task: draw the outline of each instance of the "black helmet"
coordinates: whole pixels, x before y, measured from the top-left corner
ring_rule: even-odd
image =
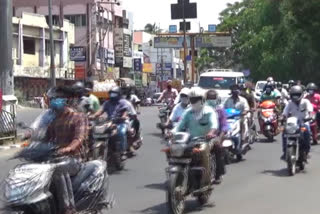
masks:
[[[46,94],[46,95],[49,99],[58,98],[66,98],[71,96],[72,94],[71,90],[69,90],[71,89],[63,86],[59,86],[57,87],[53,87],[48,90]]]
[[[314,83],[310,83],[308,84],[306,89],[309,90],[317,90],[318,88],[316,84]]]
[[[85,86],[83,82],[77,81],[79,82],[74,83],[71,88],[74,90],[81,90],[85,88]]]
[[[282,88],[282,82],[277,82],[276,86],[278,87],[276,88]]]
[[[296,102],[300,101],[303,97],[303,93],[304,91],[302,87],[298,85],[294,86],[290,89],[290,96],[292,100],[292,101]]]

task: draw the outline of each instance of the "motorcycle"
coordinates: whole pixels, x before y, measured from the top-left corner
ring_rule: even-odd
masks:
[[[139,123],[138,118],[135,116],[137,115],[130,115],[129,126],[129,130],[131,130],[128,134],[128,149],[127,153],[129,157],[135,156],[134,155],[134,151],[136,151],[142,146],[143,138],[141,132],[141,127],[136,123]]]
[[[166,153],[169,165],[166,169],[167,179],[167,201],[169,213],[178,214],[182,214],[184,210],[186,198],[191,195],[197,198],[198,202],[202,205],[207,203],[212,193],[212,188],[211,184],[204,186],[201,184],[202,178],[206,172],[204,168],[199,166],[199,154],[201,145],[206,143],[204,138],[195,138],[190,140],[190,135],[187,133],[176,133],[167,148],[161,150]],[[214,165],[215,158],[210,155],[210,175],[214,174],[215,170]]]
[[[157,124],[157,128],[161,129],[162,134],[165,134],[165,129],[166,131],[165,124],[166,124],[169,117],[171,113],[172,108],[166,103],[164,103],[163,106],[159,107],[159,113],[160,123]]]
[[[13,157],[13,159],[22,159],[28,162],[17,165],[13,170],[12,168],[2,184],[2,190],[4,190],[3,199],[5,201],[4,212],[9,212],[29,214],[41,214],[45,213],[52,214],[56,214],[61,213],[58,209],[54,188],[52,184],[52,179],[54,172],[60,169],[68,169],[68,172],[75,169],[71,166],[74,158],[60,157],[56,155],[57,148],[50,143],[32,142],[30,145]],[[107,173],[106,162],[101,160],[96,160],[82,164],[75,177],[71,178],[76,211],[83,213],[96,213],[102,211],[103,209],[112,207],[114,203],[113,197],[108,197],[109,178]]]
[[[300,123],[296,117],[289,117],[286,121],[286,122],[284,130],[284,139],[285,137],[287,142],[286,149],[286,156],[285,156],[287,164],[288,173],[292,176],[296,174],[297,167],[298,168],[303,171],[307,162],[307,155],[305,151],[302,147],[302,143],[301,143],[304,139],[304,135],[308,130],[304,127],[300,125]]]
[[[259,106],[260,110],[258,114],[259,119],[260,129],[265,137],[267,137],[267,138],[269,142],[273,142],[274,140],[274,136],[278,135],[277,134],[278,128],[278,117],[275,111],[276,105],[273,101],[263,101]]]
[[[120,144],[117,135],[117,127],[114,122],[115,120],[110,121],[103,120],[99,121],[96,121],[92,129],[91,138],[89,146],[90,156],[94,160],[105,160],[108,165],[108,171],[110,172],[114,170],[122,170],[125,166],[125,161],[121,160],[121,155],[119,147]]]
[[[249,143],[242,143],[241,140],[241,111],[234,109],[225,109],[226,114],[227,118],[227,122],[229,126],[229,131],[228,131],[222,144],[226,151],[226,163],[230,163],[230,162],[235,160],[240,161],[243,159],[243,155],[244,155],[249,151],[250,147]]]

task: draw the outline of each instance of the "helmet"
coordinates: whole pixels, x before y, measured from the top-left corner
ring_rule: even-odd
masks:
[[[282,82],[277,82],[276,86],[278,87],[276,88],[282,88]]]
[[[274,81],[273,77],[268,77],[267,80],[267,82],[273,82]]]
[[[182,95],[189,96],[190,90],[189,88],[184,88],[180,91],[180,95]]]
[[[316,84],[314,83],[310,83],[308,84],[306,89],[309,90],[317,90],[318,88]]]
[[[110,93],[116,93],[120,95],[121,91],[120,87],[118,86],[114,86],[114,88],[113,86],[109,92]]]
[[[85,88],[85,87],[84,83],[83,83],[79,81],[75,83],[70,87],[74,90],[81,90]]]
[[[270,82],[266,84],[265,88],[269,88],[274,89],[274,84],[271,82]]]
[[[193,87],[190,89],[189,96],[191,98],[200,98],[204,99],[205,97],[205,93],[203,89],[199,87]]]
[[[297,85],[295,86],[293,86],[290,90],[290,96],[292,100],[292,101],[296,102],[300,101],[303,97],[303,88],[301,86]]]
[[[295,85],[295,81],[293,80],[289,80],[288,83],[290,85]]]

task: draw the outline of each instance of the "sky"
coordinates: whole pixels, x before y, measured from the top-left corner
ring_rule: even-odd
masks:
[[[171,20],[171,10],[170,4],[177,3],[179,0],[122,0],[124,9],[133,12],[134,22],[134,29],[139,30],[144,29],[144,26],[148,23],[155,23],[160,26],[161,29],[168,30],[169,25],[179,25],[179,21]],[[233,3],[240,0],[190,0],[190,3],[197,2],[198,19],[190,19],[191,23],[191,31],[195,32],[199,32],[199,25],[207,30],[209,24],[219,24],[219,13],[226,8],[227,3]]]

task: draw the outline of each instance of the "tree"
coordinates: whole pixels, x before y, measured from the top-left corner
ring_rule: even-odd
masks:
[[[145,27],[144,30],[146,33],[155,34],[160,33],[162,30],[155,24],[157,23],[152,24],[148,23]]]

